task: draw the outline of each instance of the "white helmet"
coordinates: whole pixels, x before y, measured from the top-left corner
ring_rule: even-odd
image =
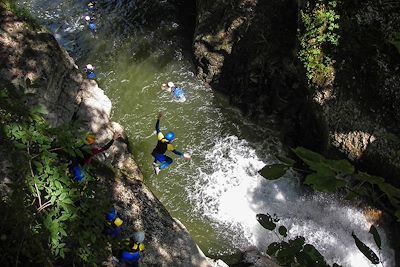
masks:
[[[168,82],[167,86],[168,84],[168,87],[175,87],[175,86],[173,82]]]
[[[92,64],[87,64],[86,67],[87,70],[94,70],[94,68]]]
[[[85,16],[85,19],[86,21],[90,21],[91,20],[90,16],[86,15],[88,16]]]

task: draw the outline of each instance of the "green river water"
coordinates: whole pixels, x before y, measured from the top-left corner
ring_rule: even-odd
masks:
[[[252,246],[264,251],[269,242],[276,240],[275,236],[258,225],[255,215],[259,213],[276,213],[292,235],[302,235],[319,249],[329,262],[337,262],[347,266],[369,266],[368,261],[356,248],[350,234],[353,230],[364,240],[370,240],[368,233],[369,226],[360,209],[354,208],[333,196],[318,194],[308,195],[299,188],[293,174],[275,182],[267,181],[256,173],[266,164],[274,161],[273,155],[281,150],[281,145],[276,137],[277,132],[272,129],[273,121],[266,120],[262,128],[249,122],[223,98],[197,80],[189,51],[184,49],[172,39],[161,37],[180,27],[178,23],[160,24],[155,32],[141,28],[140,24],[131,23],[129,16],[137,16],[128,10],[134,9],[135,1],[102,2],[103,11],[96,14],[98,30],[94,37],[87,30],[83,16],[88,14],[85,1],[58,0],[31,0],[17,2],[29,9],[32,15],[39,19],[55,36],[59,42],[75,59],[80,69],[89,63],[95,66],[99,85],[113,102],[112,119],[123,126],[129,139],[134,156],[145,178],[145,182],[173,216],[182,222],[205,253],[210,256],[225,257]],[[155,123],[159,110],[166,114],[161,120],[161,129],[165,132],[171,129],[176,134],[175,149],[192,154],[192,158],[189,162],[171,155],[175,162],[156,177],[151,166],[152,158],[150,154],[156,143]],[[187,100],[183,103],[175,102],[169,94],[160,90],[160,84],[175,80],[184,88]],[[386,266],[393,266],[393,251],[385,242],[383,251]],[[380,229],[384,241],[386,240],[384,232]]]

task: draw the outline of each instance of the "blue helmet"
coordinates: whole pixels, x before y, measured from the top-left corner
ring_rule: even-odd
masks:
[[[97,27],[95,23],[94,22],[90,22],[88,25],[89,30],[91,31],[95,31]]]
[[[165,140],[166,139],[170,142],[172,142],[174,138],[174,136],[175,136],[173,132],[167,132],[165,136]]]

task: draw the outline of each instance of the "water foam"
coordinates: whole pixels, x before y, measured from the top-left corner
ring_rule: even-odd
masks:
[[[199,170],[199,176],[195,180],[195,186],[188,192],[197,212],[202,214],[214,222],[219,229],[229,229],[226,233],[231,241],[233,246],[242,250],[251,245],[256,246],[262,251],[273,241],[278,241],[276,235],[260,226],[256,219],[256,213],[265,213],[276,214],[281,219],[279,224],[287,227],[291,238],[299,235],[304,236],[308,242],[314,245],[326,258],[330,264],[335,262],[344,266],[372,266],[366,257],[361,254],[356,247],[350,232],[354,231],[370,248],[375,248],[371,236],[368,232],[370,225],[366,220],[361,210],[342,204],[337,200],[338,196],[317,193],[310,195],[302,191],[290,172],[286,177],[276,181],[267,181],[256,172],[267,163],[272,164],[272,158],[266,158],[262,160],[258,157],[257,152],[247,141],[232,135],[218,138],[211,150],[204,153],[206,165]],[[386,266],[393,266],[393,251],[388,246],[385,234],[380,230],[384,245],[382,258]]]

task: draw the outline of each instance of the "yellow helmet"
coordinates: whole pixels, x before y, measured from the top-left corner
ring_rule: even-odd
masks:
[[[94,143],[95,141],[96,140],[94,135],[92,134],[90,134],[86,136],[85,141],[88,145],[90,145]]]

